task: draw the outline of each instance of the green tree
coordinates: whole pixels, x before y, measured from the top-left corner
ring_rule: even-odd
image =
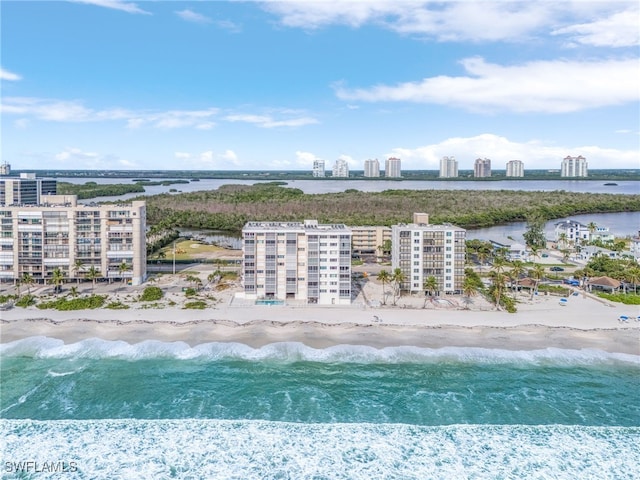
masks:
[[[102,274],[99,269],[98,269],[93,265],[91,265],[89,269],[86,271],[85,278],[86,278],[92,282],[92,295],[95,288],[96,282],[96,280],[102,276]]]
[[[60,292],[61,288],[61,284],[63,283],[64,279],[64,274],[61,269],[58,267],[53,270],[51,280],[54,286],[54,290],[57,295]]]
[[[423,308],[425,308],[428,299],[427,292],[430,297],[437,291],[438,287],[438,281],[434,275],[428,277],[424,280],[423,287],[425,291],[425,298]]]
[[[476,282],[473,278],[469,276],[465,276],[463,283],[462,289],[463,293],[463,300],[465,304],[465,309],[469,310],[469,306],[472,301],[473,296],[477,295],[479,288]]]
[[[406,277],[400,268],[397,268],[393,271],[391,279],[394,285],[394,290],[393,305],[395,306],[397,302],[401,295],[402,288],[402,284],[406,281]]]
[[[546,239],[544,233],[544,228],[545,222],[543,218],[539,216],[531,216],[528,220],[526,230],[523,235],[526,245],[530,247],[530,248],[534,246],[541,248],[546,248]]]
[[[386,297],[387,297],[386,293],[385,284],[391,281],[391,277],[390,273],[386,270],[382,269],[377,275],[377,280],[381,282],[383,291],[382,304],[386,306]]]
[[[535,283],[534,287],[531,291],[531,298],[533,299],[534,294],[538,293],[538,288],[541,280],[543,279],[545,274],[544,268],[541,264],[536,264],[529,272],[529,276],[533,279]]]
[[[118,269],[118,271],[121,278],[122,287],[124,285],[126,279],[126,275],[125,275],[130,269],[131,271],[131,265],[126,262],[127,261],[123,261],[119,264]]]
[[[76,276],[77,283],[79,286],[80,280],[80,274],[83,273],[84,267],[84,265],[82,261],[78,259],[77,261],[76,259],[72,267],[72,271],[73,271],[75,276]]]
[[[28,290],[28,295],[32,295],[30,293],[30,289],[31,287],[35,282],[34,278],[28,272],[24,272],[20,280],[20,283],[27,286]]]

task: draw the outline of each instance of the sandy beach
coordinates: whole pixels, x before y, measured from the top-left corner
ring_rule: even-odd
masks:
[[[178,302],[174,307],[150,308],[133,307],[127,310],[110,310],[104,309],[63,312],[34,308],[16,308],[0,313],[1,341],[5,343],[32,336],[44,336],[57,338],[70,343],[93,337],[136,343],[147,340],[182,341],[192,345],[211,342],[237,342],[257,347],[276,342],[301,342],[311,347],[320,348],[341,344],[368,345],[378,348],[405,345],[433,348],[452,346],[516,350],[531,350],[549,348],[576,349],[599,349],[604,351],[640,355],[640,322],[636,322],[638,307],[610,303],[584,293],[569,296],[566,304],[561,306],[558,297],[549,295],[532,298],[527,294],[519,296],[518,312],[514,314],[498,311],[482,299],[475,297],[467,310],[458,296],[425,302],[423,297],[401,297],[396,303],[371,307],[370,299],[381,298],[382,288],[373,281],[368,283],[352,306],[254,305],[233,298],[234,290],[220,294],[217,305],[203,310],[184,310]],[[619,322],[620,315],[629,315],[629,322]],[[178,293],[173,293],[175,300],[180,300]]]

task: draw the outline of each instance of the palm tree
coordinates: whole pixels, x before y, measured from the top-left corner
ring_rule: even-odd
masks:
[[[125,273],[130,270],[130,266],[131,267],[128,263],[123,260],[119,265],[118,270],[119,274],[121,278],[121,282],[123,286],[126,279]]]
[[[400,268],[396,268],[393,272],[391,279],[394,284],[394,298],[393,305],[395,306],[397,302],[401,295],[402,285],[406,279],[405,275]]]
[[[93,282],[92,283],[92,295],[95,288],[96,280],[102,276],[102,274],[99,269],[97,269],[93,264],[88,270],[85,275],[85,279],[86,278]]]
[[[382,304],[386,306],[386,294],[385,285],[386,283],[391,281],[391,276],[390,274],[387,270],[383,269],[377,274],[376,278],[382,283],[383,291]]]
[[[77,283],[79,286],[79,282],[80,278],[79,273],[83,273],[82,272],[84,268],[84,265],[82,261],[78,259],[77,261],[76,259],[72,267],[72,271],[73,271],[75,276],[76,276]]]
[[[463,283],[462,289],[464,297],[464,302],[467,310],[468,309],[471,302],[471,298],[477,294],[478,290],[478,286],[469,276],[465,276]]]
[[[63,283],[64,279],[64,274],[59,267],[57,267],[53,270],[52,275],[52,282],[54,285],[54,291],[55,291],[57,295],[61,289],[61,284]]]
[[[523,262],[519,260],[514,260],[511,264],[511,268],[509,272],[509,275],[512,281],[512,289],[514,290],[520,277],[525,271]]]
[[[624,275],[627,282],[633,285],[634,289],[634,293],[638,294],[637,293],[637,287],[640,282],[640,269],[637,265],[631,267],[627,269]]]
[[[423,306],[424,309],[426,307],[427,299],[427,291],[430,297],[434,292],[436,292],[438,288],[438,283],[436,277],[432,275],[425,279],[423,284],[423,288],[425,291],[425,298]]]
[[[78,296],[78,287],[76,286],[72,286],[70,289],[70,293],[74,298]]]
[[[34,280],[32,276],[28,272],[24,272],[20,280],[21,285],[22,284],[27,285],[28,291],[28,295],[30,295],[30,287],[34,284]]]
[[[536,264],[533,269],[529,270],[529,276],[534,279],[535,283],[534,287],[531,291],[531,298],[533,299],[534,294],[537,293],[539,284],[541,280],[545,274],[544,267],[538,264]]]
[[[500,304],[502,293],[505,287],[505,276],[501,272],[497,271],[490,272],[490,277],[492,281],[491,294],[495,301],[496,309],[501,310]]]
[[[567,243],[567,240],[568,238],[566,233],[563,232],[558,235],[558,243],[561,247],[565,247]]]

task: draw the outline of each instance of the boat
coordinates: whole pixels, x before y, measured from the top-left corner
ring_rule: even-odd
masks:
[[[605,185],[603,186],[618,186],[618,184],[613,182],[608,182],[603,184]]]

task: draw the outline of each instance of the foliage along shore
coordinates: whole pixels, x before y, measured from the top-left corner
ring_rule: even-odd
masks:
[[[566,191],[538,192],[503,190],[496,191],[466,190],[386,190],[382,192],[363,192],[353,189],[338,193],[306,194],[301,190],[268,183],[252,185],[225,185],[215,190],[184,193],[175,195],[165,194],[146,197],[148,223],[163,228],[201,228],[240,231],[247,221],[300,221],[304,219],[316,219],[322,223],[343,223],[349,225],[387,225],[411,222],[413,212],[429,212],[431,223],[452,223],[465,228],[479,228],[534,218],[549,220],[578,214],[640,211],[640,195],[575,193]]]

